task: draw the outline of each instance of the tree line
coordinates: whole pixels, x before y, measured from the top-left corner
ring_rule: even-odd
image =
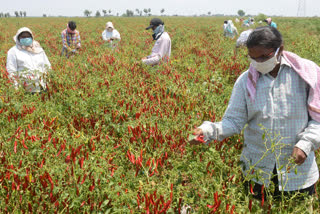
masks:
[[[26,17],[27,15],[26,11],[15,11],[14,13],[16,17]],[[4,18],[11,17],[10,13],[6,13],[0,12],[0,18]]]
[[[151,10],[151,8],[146,8],[144,9],[139,9],[131,10],[127,9],[125,13],[124,13],[121,15],[125,17],[140,16],[150,16],[152,15]],[[105,10],[101,10],[101,13],[98,9],[97,12],[96,10],[95,17],[107,16],[111,16],[114,15],[110,13],[112,13],[112,10],[107,10],[103,9]],[[93,12],[87,9],[83,12],[85,17],[90,17],[92,13]],[[163,15],[165,11],[164,7],[163,9],[160,10],[161,15]],[[116,16],[119,16],[119,13],[117,13]]]

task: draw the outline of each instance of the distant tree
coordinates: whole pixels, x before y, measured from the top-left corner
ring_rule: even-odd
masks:
[[[128,10],[127,8],[125,16],[130,17],[131,17],[135,14],[134,13],[132,10]]]
[[[107,14],[107,10],[102,10],[102,11],[105,17]]]
[[[112,10],[111,12],[110,8],[108,12],[109,12],[109,15],[111,15]]]
[[[20,11],[20,17],[23,17],[23,11]]]
[[[91,15],[92,11],[86,10],[85,9],[84,14],[87,18],[88,17]]]
[[[0,16],[1,19],[3,17],[3,13],[1,11]]]
[[[47,15],[45,14],[43,14],[43,17],[47,17]]]
[[[148,9],[144,8],[146,9],[143,9],[143,10],[146,16],[148,13]]]
[[[260,13],[255,17],[255,21],[264,21],[267,17],[265,14],[261,13]]]
[[[162,15],[164,15],[162,14],[166,11],[165,10],[163,7],[160,11]]]
[[[117,13],[117,16],[119,16],[119,13]]]
[[[140,12],[139,9],[135,9],[135,10],[137,14],[138,16]]]
[[[245,14],[246,13],[242,10],[238,10],[238,15],[240,16],[244,16]]]
[[[208,16],[212,15],[211,14],[210,10],[208,13]]]
[[[99,10],[97,10],[95,16],[97,17],[101,17],[101,12],[100,14]]]
[[[24,17],[26,17],[26,11],[23,12]]]
[[[16,11],[14,13],[16,17],[19,17],[19,13],[20,12]]]

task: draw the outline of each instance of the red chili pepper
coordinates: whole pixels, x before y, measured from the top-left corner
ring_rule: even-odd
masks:
[[[85,174],[81,183],[81,185],[85,182],[87,175],[88,174]]]
[[[250,190],[251,194],[255,195],[254,191],[253,193],[253,188],[251,182],[250,184]]]
[[[235,205],[233,205],[231,210],[230,214],[233,214],[235,207]]]
[[[22,144],[25,149],[29,149],[28,148],[25,144],[25,140],[23,138],[22,143]]]
[[[15,141],[14,144],[14,153],[18,152],[17,151],[17,141]]]
[[[28,204],[28,209],[31,214],[32,212],[32,207],[29,201]]]

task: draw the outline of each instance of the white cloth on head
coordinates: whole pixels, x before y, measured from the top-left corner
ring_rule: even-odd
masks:
[[[106,25],[106,29],[109,28],[115,29],[114,28],[113,23],[111,22],[107,22]]]
[[[19,29],[16,34],[13,38],[14,42],[15,41],[17,48],[21,50],[23,49],[33,53],[39,53],[43,51],[43,50],[38,42],[34,40],[33,34],[31,30],[30,29],[26,27],[23,27]],[[31,36],[33,41],[31,46],[25,46],[21,45],[19,40],[18,38],[21,33],[24,33],[22,32],[26,32],[30,33]]]

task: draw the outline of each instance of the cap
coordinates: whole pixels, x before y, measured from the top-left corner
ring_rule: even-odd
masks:
[[[145,29],[147,30],[155,26],[164,25],[164,23],[161,19],[157,18],[153,18],[150,22],[150,25]]]

